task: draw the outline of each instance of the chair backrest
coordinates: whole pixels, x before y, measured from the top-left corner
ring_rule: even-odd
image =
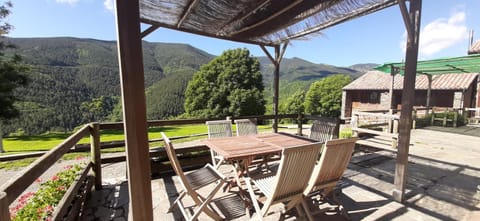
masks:
[[[327,187],[335,187],[337,183],[341,178],[343,174],[347,167],[352,155],[355,143],[359,138],[349,138],[347,139],[343,139],[329,140],[323,148],[319,162],[315,167],[304,193],[306,195],[311,192],[320,189]]]
[[[285,201],[295,197],[301,196],[307,185],[313,169],[323,144],[318,142],[310,144],[285,148],[283,151],[281,160],[274,184],[272,193],[272,202]]]
[[[208,130],[208,138],[228,137],[231,137],[232,135],[232,124],[230,120],[219,120],[215,121],[208,121],[206,122]]]
[[[185,176],[182,168],[178,160],[175,149],[174,149],[173,145],[169,139],[165,134],[164,132],[160,132],[165,145],[165,150],[170,161],[172,167],[174,171],[180,179],[182,187],[186,190],[187,190],[191,189],[187,180],[186,176]]]
[[[336,122],[328,121],[321,121],[315,120],[312,125],[310,133],[309,138],[323,143],[334,138],[335,130],[337,125]]]
[[[257,120],[255,119],[238,119],[240,120],[235,120],[236,128],[236,132],[237,136],[254,135],[258,133],[257,130]]]

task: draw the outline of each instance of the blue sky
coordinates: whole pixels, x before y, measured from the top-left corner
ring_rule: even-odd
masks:
[[[404,60],[405,30],[398,5],[382,11],[362,17],[323,31],[321,35],[305,41],[293,41],[286,51],[285,58],[298,57],[316,63],[321,63],[342,66],[347,66],[358,63],[380,63]],[[8,19],[9,23],[14,26],[14,30],[8,35],[12,37],[51,37],[66,36],[107,40],[116,40],[115,21],[113,7],[113,0],[14,0],[12,12]],[[421,46],[419,58],[422,60],[435,58],[465,55],[468,47],[468,32],[472,29],[476,31],[474,40],[480,40],[480,0],[423,0],[422,15],[422,29],[420,42]],[[163,29],[159,29],[143,39],[152,42],[163,42],[186,43],[218,56],[223,51],[231,48],[246,47],[256,56],[264,56],[263,52],[258,46],[209,38]]]

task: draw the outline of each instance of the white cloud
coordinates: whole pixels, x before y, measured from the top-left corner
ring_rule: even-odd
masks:
[[[54,0],[58,3],[63,4],[67,4],[72,5],[76,4],[79,0]]]
[[[455,13],[448,19],[444,18],[440,18],[433,21],[424,26],[420,34],[420,45],[419,52],[420,56],[424,56],[427,57],[435,54],[458,43],[467,38],[467,28],[465,24],[466,16],[465,12],[461,11]],[[405,52],[406,42],[406,32],[402,39],[401,43],[401,47]]]
[[[112,0],[104,0],[104,7],[108,10],[112,12],[114,11],[114,1]]]

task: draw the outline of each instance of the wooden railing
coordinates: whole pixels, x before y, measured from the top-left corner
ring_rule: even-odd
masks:
[[[90,124],[84,126],[79,130],[70,136],[64,141],[43,155],[22,171],[13,179],[11,179],[6,183],[0,187],[0,220],[5,221],[10,221],[9,205],[18,197],[41,175],[83,138],[89,134],[91,134],[92,139],[92,158],[99,159],[99,152],[94,151],[99,148],[98,143],[93,142],[99,139],[98,133],[92,133],[99,124]],[[100,171],[100,164],[93,160],[85,167],[80,176],[70,188],[75,188],[78,190],[87,179],[87,174],[92,166],[94,171]],[[74,199],[71,195],[65,195],[57,209],[57,214],[61,214],[68,209]],[[101,176],[97,176],[95,181],[96,185],[96,188],[101,188]],[[70,193],[72,194],[70,189],[69,189]]]
[[[392,148],[396,149],[398,141],[398,122],[400,117],[398,115],[390,114],[379,113],[363,112],[354,112],[352,115],[351,124],[353,133],[358,136],[359,133],[364,133],[382,136],[391,139],[391,144]],[[373,119],[376,121],[371,121],[363,124],[362,126],[360,123],[360,119],[363,117]],[[386,127],[386,132],[385,130],[379,131],[371,128],[378,127]]]
[[[466,118],[468,125],[476,125],[476,126],[480,125],[480,108],[465,108],[464,116],[466,116]]]
[[[123,122],[117,123],[92,123],[84,126],[54,148],[43,154],[29,166],[12,179],[0,187],[0,221],[10,221],[9,205],[17,198],[40,176],[65,154],[71,151],[73,146],[85,150],[90,149],[91,157],[85,168],[80,173],[77,179],[71,186],[55,210],[54,215],[55,220],[64,218],[67,220],[73,220],[78,213],[81,204],[81,200],[74,198],[79,191],[89,192],[93,184],[97,190],[102,189],[102,177],[101,164],[114,162],[125,161],[126,157],[121,156],[105,158],[101,158],[100,151],[102,147],[124,147],[125,141],[120,141],[105,143],[100,143],[101,130],[123,130]],[[210,160],[207,146],[199,145],[196,146],[177,148],[176,152],[180,157],[183,166],[196,166],[200,164],[204,164]],[[197,124],[212,120],[219,120],[218,119],[200,119],[178,120],[157,120],[148,122],[148,127],[176,125]],[[286,119],[290,118],[297,119],[299,123],[299,134],[301,134],[301,124],[304,119],[315,119],[319,117],[309,115],[305,116],[296,114],[288,114],[284,115],[278,115],[278,119]],[[155,148],[150,151],[150,157],[168,159],[163,148]],[[275,115],[259,115],[257,116],[244,116],[235,118],[230,117],[231,120],[239,119],[256,118],[259,120],[266,120],[275,119]],[[160,164],[154,169],[157,171],[166,171],[171,170],[169,164]],[[77,144],[82,138],[89,135],[90,137],[90,145]],[[188,157],[195,152],[206,153],[198,155],[194,158]],[[188,137],[203,136],[206,134],[195,134]],[[162,139],[155,139],[148,142],[157,142],[162,141]],[[93,171],[93,176],[88,175],[89,171]],[[67,212],[73,210],[73,215]]]

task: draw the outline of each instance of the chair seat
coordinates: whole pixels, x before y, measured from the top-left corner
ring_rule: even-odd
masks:
[[[207,166],[197,170],[191,172],[185,175],[187,180],[193,189],[196,190],[205,186],[212,183],[222,179],[212,168]]]
[[[265,196],[270,198],[273,194],[274,186],[276,177],[274,173],[273,175],[256,179],[254,178],[252,178],[252,180],[254,184]]]

